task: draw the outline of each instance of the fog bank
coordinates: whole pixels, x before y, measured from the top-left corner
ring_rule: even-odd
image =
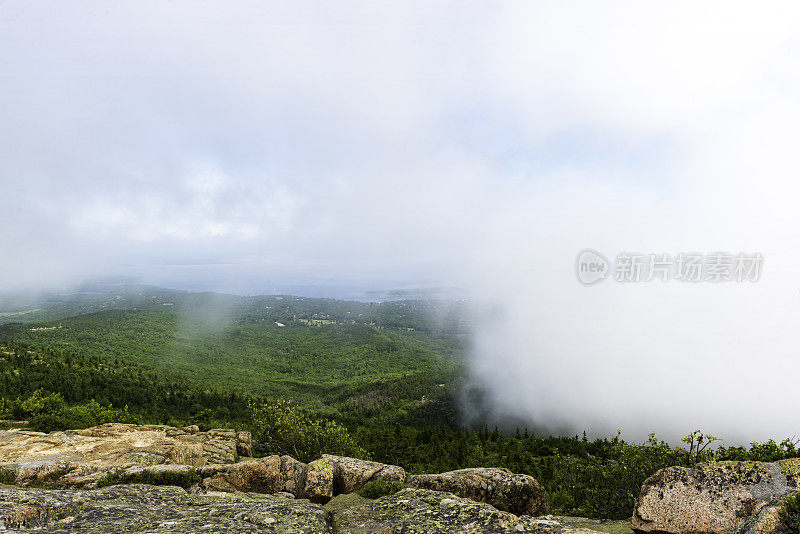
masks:
[[[4,206],[0,213],[0,291],[56,287],[103,275],[127,275],[146,283],[253,294],[283,287],[355,287],[375,290],[439,286],[465,288],[478,305],[470,374],[487,392],[493,412],[547,426],[641,438],[652,430],[671,438],[699,428],[733,441],[800,435],[797,425],[800,299],[795,272],[800,261],[796,137],[800,123],[799,14],[793,2],[751,7],[728,2],[674,2],[659,8],[637,2],[507,3],[419,2],[388,4],[136,2],[98,9],[92,3],[6,4],[0,7],[0,178]],[[620,253],[762,253],[764,272],[757,283],[603,283],[583,287],[575,277],[575,256],[590,247],[612,260]]]

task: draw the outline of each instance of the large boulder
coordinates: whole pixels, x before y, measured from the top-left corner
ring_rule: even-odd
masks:
[[[305,482],[305,497],[315,502],[325,502],[335,495],[351,493],[359,489],[369,482],[382,479],[403,482],[406,477],[405,471],[400,467],[371,461],[339,456],[323,455],[323,457],[308,464]]]
[[[255,494],[251,495],[201,496],[188,494],[185,490],[175,487],[132,485],[113,486],[98,490],[51,490],[0,486],[0,531],[27,532],[28,530],[56,534],[76,533],[101,534],[112,532],[141,533],[209,533],[213,534],[266,532],[304,534],[328,534],[332,532],[326,511],[318,506],[305,501]]]
[[[631,526],[637,532],[668,533],[737,533],[750,531],[769,532],[767,525],[774,522],[780,502],[787,496],[800,491],[800,458],[773,463],[745,461],[714,462],[699,465],[693,468],[673,467],[661,470],[644,482],[635,506]]]
[[[205,466],[199,469],[199,473],[203,480],[203,485],[207,490],[228,492],[233,491],[266,493],[270,494],[282,491],[284,485],[281,472],[281,460],[279,456],[271,456],[263,458],[231,464],[218,464]]]
[[[250,432],[245,431],[241,431],[236,433],[237,453],[240,458],[253,457],[253,449],[252,436]]]
[[[402,467],[371,461],[339,456],[323,455],[323,457],[328,459],[334,464],[334,494],[351,493],[361,488],[368,482],[380,480],[386,480],[403,482],[407,475]]]
[[[325,503],[333,497],[334,493],[334,474],[335,466],[330,457],[323,457],[323,458],[310,462],[307,466],[304,488],[304,496],[312,502],[319,503]]]
[[[289,456],[272,455],[255,460],[251,460],[230,464],[220,464],[208,465],[197,469],[203,480],[203,487],[210,491],[275,493],[286,492],[299,497],[303,494],[306,472],[306,465]]]
[[[380,498],[374,501],[343,508],[333,515],[333,529],[338,534],[393,534],[403,532],[433,534],[456,534],[501,533],[516,534],[522,532],[545,534],[589,534],[594,532],[581,527],[572,527],[552,517],[538,518],[527,516],[518,516],[508,512],[498,510],[490,505],[459,497],[451,493],[412,488],[407,488],[393,495]]]
[[[490,504],[498,509],[518,514],[537,516],[547,513],[546,496],[544,489],[532,476],[514,473],[502,468],[471,468],[437,474],[416,475],[408,477],[406,482],[412,487],[441,491],[447,491],[459,496]]]
[[[307,465],[288,455],[284,455],[280,457],[281,465],[281,471],[283,482],[282,491],[290,493],[298,497],[302,497],[303,495],[306,479]]]

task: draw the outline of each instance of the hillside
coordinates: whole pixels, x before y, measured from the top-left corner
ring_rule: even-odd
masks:
[[[352,399],[412,379],[425,384],[451,384],[461,374],[461,356],[467,339],[462,326],[452,320],[449,329],[433,321],[434,305],[422,302],[371,304],[281,296],[271,297],[243,297],[138,288],[118,293],[86,294],[40,303],[40,310],[4,317],[8,324],[0,326],[0,340],[131,364],[140,364],[207,386],[259,396],[290,398],[313,410],[330,411]],[[78,312],[77,315],[42,322],[32,320]]]
[[[619,437],[608,439],[538,435],[534,429],[463,428],[456,399],[464,392],[463,355],[468,343],[467,324],[458,305],[414,301],[372,304],[281,296],[241,297],[137,288],[133,291],[85,294],[23,304],[40,306],[38,310],[14,315],[15,321],[0,326],[0,419],[26,420],[29,428],[42,431],[88,427],[110,422],[251,430],[257,452],[288,454],[306,460],[328,453],[361,457],[400,466],[409,473],[432,473],[472,467],[501,467],[536,477],[547,490],[551,507],[562,512],[594,517],[628,518],[641,484],[657,470],[672,465],[691,465],[704,460],[780,460],[798,455],[794,441],[755,443],[749,448],[725,447],[700,453],[673,447],[654,438],[643,444],[628,444]]]

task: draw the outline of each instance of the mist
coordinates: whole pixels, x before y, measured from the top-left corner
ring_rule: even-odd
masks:
[[[798,165],[800,11],[794,3],[772,3],[755,11],[737,3],[673,3],[660,7],[634,2],[516,3],[292,4],[137,2],[99,9],[93,2],[0,5],[0,248],[0,292],[35,291],[112,275],[170,287],[246,294],[298,292],[327,296],[396,288],[455,287],[466,289],[476,309],[469,378],[484,390],[493,417],[573,432],[642,438],[652,431],[673,440],[699,427],[732,443],[798,435],[800,319],[800,227]],[[762,253],[764,273],[756,283],[578,283],[575,256],[588,247],[613,260],[618,253]],[[214,323],[225,311],[188,321]]]

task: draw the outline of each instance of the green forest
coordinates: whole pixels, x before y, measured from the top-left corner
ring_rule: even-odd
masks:
[[[0,298],[0,383],[0,419],[28,421],[29,428],[42,431],[87,427],[106,422],[156,423],[177,426],[195,424],[204,429],[225,427],[251,430],[259,454],[288,453],[306,462],[326,453],[356,456],[399,465],[412,473],[438,472],[467,467],[503,467],[533,476],[545,486],[551,507],[560,513],[609,518],[628,518],[642,482],[660,468],[712,460],[747,459],[770,461],[799,455],[793,441],[754,443],[747,447],[726,447],[698,431],[687,436],[685,447],[674,447],[652,436],[646,443],[627,443],[619,436],[591,440],[584,436],[548,436],[527,428],[498,428],[486,421],[464,427],[457,398],[468,387],[464,357],[470,340],[468,315],[460,304],[408,301],[376,304],[293,297],[239,297],[134,287],[114,292],[88,292],[54,298]]]

